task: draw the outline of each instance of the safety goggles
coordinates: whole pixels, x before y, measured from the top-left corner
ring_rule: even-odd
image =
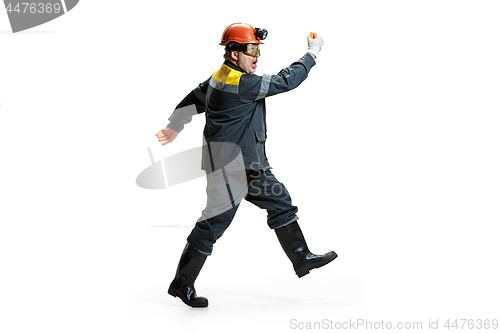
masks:
[[[241,51],[250,56],[257,57],[255,56],[260,56],[260,44],[237,44],[233,46],[229,49],[234,50]]]
[[[247,47],[242,51],[246,54],[250,56],[260,56],[260,44],[245,44],[242,46]]]

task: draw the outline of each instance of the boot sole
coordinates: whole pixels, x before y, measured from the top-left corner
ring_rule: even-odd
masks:
[[[310,270],[322,267],[329,263],[338,257],[338,256],[334,251],[334,256],[328,260],[313,267],[298,271],[296,271],[296,275],[300,278],[310,273]]]
[[[208,307],[208,300],[206,304],[201,304],[189,303],[183,298],[181,294],[180,294],[175,290],[171,287],[170,286],[167,293],[175,298],[177,298],[177,297],[181,299],[183,303],[191,307],[198,308]]]

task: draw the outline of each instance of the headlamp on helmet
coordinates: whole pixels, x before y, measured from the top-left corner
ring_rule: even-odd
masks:
[[[255,35],[258,39],[263,40],[265,40],[268,34],[268,31],[265,29],[255,28]]]

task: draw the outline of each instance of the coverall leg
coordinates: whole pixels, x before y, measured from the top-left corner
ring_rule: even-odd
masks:
[[[203,254],[210,255],[213,249],[213,245],[223,234],[232,222],[242,198],[254,204],[262,209],[266,209],[268,214],[267,223],[272,230],[290,224],[298,219],[297,214],[298,208],[292,205],[291,197],[283,184],[278,181],[270,170],[246,170],[245,191],[241,191],[241,175],[222,171],[207,174],[207,207],[203,210],[202,215],[193,229],[187,240],[189,244]]]

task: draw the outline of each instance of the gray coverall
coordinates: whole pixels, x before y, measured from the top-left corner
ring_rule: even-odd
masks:
[[[273,229],[289,224],[297,220],[297,207],[293,206],[286,188],[273,175],[265,152],[266,130],[266,115],[265,98],[294,89],[306,79],[311,68],[316,64],[311,54],[306,53],[303,57],[275,75],[266,74],[262,76],[246,73],[233,63],[227,61],[207,80],[191,91],[177,107],[169,119],[169,128],[179,132],[191,121],[193,115],[205,112],[206,119],[202,163],[202,167],[207,173],[207,191],[208,199],[207,206],[188,238],[188,243],[199,251],[208,255],[212,253],[213,245],[229,226],[236,212],[241,199],[244,198],[268,212],[268,226]],[[221,204],[221,195],[227,197],[226,202]],[[227,207],[220,209],[214,209],[214,205]]]

